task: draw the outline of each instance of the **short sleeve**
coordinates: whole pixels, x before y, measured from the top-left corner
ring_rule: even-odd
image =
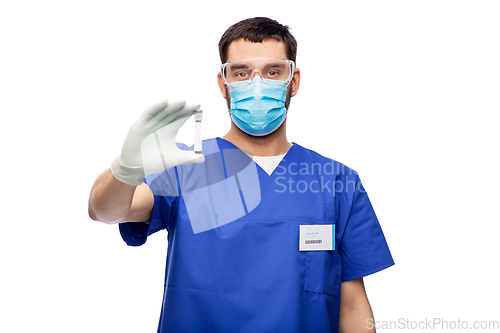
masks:
[[[351,195],[346,194],[347,199],[343,200],[344,207],[340,208],[339,220],[343,233],[339,246],[339,252],[342,263],[342,281],[347,281],[363,277],[395,265],[381,227],[367,194],[358,176],[357,175],[350,180],[347,180],[346,186],[354,186],[351,191]]]

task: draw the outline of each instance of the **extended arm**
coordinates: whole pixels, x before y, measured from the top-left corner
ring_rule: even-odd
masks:
[[[373,313],[365,291],[363,280],[364,279],[361,278],[349,281],[346,281],[341,284],[340,321],[340,332],[350,333],[367,332],[375,332],[375,328],[370,328],[374,325],[369,325],[369,323],[373,323]],[[367,319],[371,319],[368,322]]]
[[[179,129],[192,114],[199,105],[187,104],[183,101],[169,102],[165,100],[155,104],[144,111],[131,127],[123,145],[121,155],[113,161],[112,167],[101,174],[96,180],[92,188],[89,200],[89,216],[94,220],[111,224],[125,222],[139,222],[148,221],[151,217],[154,201],[154,197],[149,187],[142,182],[146,173],[151,174],[162,171],[174,166],[191,163],[200,163],[204,162],[204,156],[193,151],[183,151],[176,147],[175,138]]]
[[[89,200],[89,215],[93,220],[104,222],[110,224],[124,222],[137,222],[148,221],[151,217],[154,201],[153,195],[149,188],[145,183],[138,186],[126,184],[117,180],[113,175],[109,169],[101,174],[96,180],[92,188]]]

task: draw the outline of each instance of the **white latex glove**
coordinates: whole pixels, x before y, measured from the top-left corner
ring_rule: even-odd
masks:
[[[148,108],[132,125],[123,145],[122,152],[112,163],[111,170],[115,178],[124,183],[132,185],[140,185],[147,174],[155,173],[177,165],[204,162],[204,156],[193,151],[182,150],[177,147],[175,140],[178,130],[200,105],[188,104],[184,101],[169,102],[165,100],[157,103]]]

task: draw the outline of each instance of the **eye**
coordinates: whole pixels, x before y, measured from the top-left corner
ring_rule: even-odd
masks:
[[[244,70],[239,70],[241,71],[235,71],[232,76],[235,79],[233,80],[241,81],[248,80],[250,76],[250,74],[248,71]]]
[[[239,72],[238,74],[237,72],[235,76],[242,78],[247,77],[248,75],[248,73],[246,72]]]
[[[273,69],[275,70],[268,70],[265,75],[266,78],[274,80],[282,80],[282,77],[283,75],[282,71]]]

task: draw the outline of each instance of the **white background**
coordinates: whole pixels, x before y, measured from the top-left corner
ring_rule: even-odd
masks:
[[[303,76],[299,93],[292,101],[288,122],[288,139],[344,163],[359,172],[380,220],[397,265],[364,279],[377,321],[395,321],[402,317],[414,321],[437,318],[450,321],[500,320],[498,274],[499,197],[498,116],[500,109],[500,3],[496,1],[329,1],[238,1],[55,1],[4,1],[0,6],[0,94],[2,159],[0,325],[1,332],[156,332],[162,297],[167,234],[159,232],[140,248],[126,247],[115,227],[92,221],[87,216],[87,199],[93,181],[119,153],[129,127],[145,108],[163,98],[181,98],[200,103],[204,110],[204,138],[224,135],[229,127],[227,108],[215,82],[220,63],[217,44],[225,29],[238,20],[256,16],[268,16],[290,26],[299,44],[297,63]],[[192,144],[194,129],[191,121],[181,129],[178,140]]]

